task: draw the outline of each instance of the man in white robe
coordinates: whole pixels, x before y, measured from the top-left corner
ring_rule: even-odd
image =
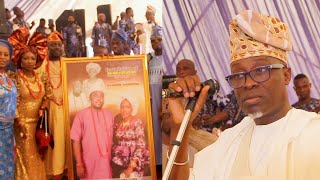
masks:
[[[237,15],[230,23],[230,27],[231,75],[225,78],[234,89],[240,108],[248,115],[236,126],[224,131],[216,142],[195,155],[195,160],[193,168],[190,172],[187,163],[188,159],[187,147],[190,122],[188,126],[171,172],[170,179],[220,180],[233,179],[268,179],[272,180],[293,179],[320,179],[320,142],[318,138],[320,134],[320,115],[293,108],[289,103],[286,87],[289,83],[291,78],[291,70],[288,66],[286,52],[293,48],[289,37],[290,33],[288,27],[277,18],[260,14],[251,10],[246,10]],[[178,79],[176,83],[172,83],[168,86],[178,92],[183,92],[185,98],[193,97],[196,91],[200,91],[200,82],[198,76],[190,76],[182,79]],[[183,98],[169,99],[169,105],[173,118],[170,140],[175,140],[184,114]],[[205,101],[209,87],[205,86],[202,90],[191,118],[192,119],[197,115]]]
[[[145,31],[145,38],[148,40],[151,38],[152,30],[153,27],[157,24],[155,20],[155,18],[156,8],[150,5],[148,5],[147,8],[145,15],[147,22],[143,24]],[[145,54],[151,53],[155,52],[154,51],[152,47],[151,42],[149,41],[146,41],[145,48]]]

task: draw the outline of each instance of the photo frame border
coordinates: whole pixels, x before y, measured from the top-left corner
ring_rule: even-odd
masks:
[[[63,103],[68,105],[64,106],[64,111],[66,134],[66,161],[68,172],[68,178],[73,179],[75,176],[73,170],[73,156],[71,144],[70,131],[71,130],[70,123],[69,105],[68,98],[68,88],[69,90],[68,81],[68,74],[67,65],[71,64],[82,63],[97,62],[120,61],[137,60],[142,61],[143,78],[144,94],[145,98],[146,116],[147,139],[148,141],[150,156],[150,168],[151,176],[152,180],[157,180],[156,166],[154,145],[153,130],[151,111],[151,102],[149,86],[148,68],[147,59],[146,55],[138,55],[132,56],[126,55],[124,56],[102,56],[90,58],[86,57],[76,58],[62,58],[62,81],[63,81],[62,85],[63,91]]]

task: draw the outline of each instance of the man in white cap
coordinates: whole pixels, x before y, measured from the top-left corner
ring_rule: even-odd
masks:
[[[242,12],[232,20],[229,27],[230,35],[231,60],[230,65],[232,74],[225,78],[234,89],[239,105],[244,113],[249,114],[240,123],[233,127],[224,131],[216,142],[195,155],[193,170],[189,173],[187,147],[189,130],[192,121],[203,105],[206,99],[209,86],[203,87],[185,134],[171,172],[170,179],[222,180],[229,179],[320,179],[320,143],[318,139],[320,135],[320,116],[315,113],[308,112],[292,108],[289,102],[286,86],[291,80],[291,70],[288,66],[286,51],[292,50],[289,28],[277,18],[263,15],[250,9]],[[178,92],[183,92],[185,98],[194,97],[196,91],[200,91],[200,82],[198,76],[191,76],[178,79],[176,83],[172,83],[168,86]],[[169,108],[172,112],[173,120],[170,134],[171,140],[175,139],[184,114],[183,98],[169,99]],[[172,144],[178,144],[174,140]]]
[[[77,176],[84,179],[107,179],[112,178],[111,157],[111,152],[113,140],[113,128],[114,118],[111,111],[107,110],[103,108],[104,102],[104,91],[101,87],[97,86],[90,91],[90,98],[91,106],[82,110],[77,113],[72,125],[71,131],[71,135],[74,157],[75,155],[76,164]]]
[[[152,32],[152,27],[158,24],[156,23],[155,19],[155,15],[156,11],[155,7],[148,5],[147,8],[145,15],[147,21],[148,22],[144,23],[144,27],[146,35],[146,39],[149,40]],[[147,41],[146,44],[146,54],[154,52],[153,51],[150,41]]]

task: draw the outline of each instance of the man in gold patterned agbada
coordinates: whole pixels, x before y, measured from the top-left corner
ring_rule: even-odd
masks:
[[[66,134],[64,110],[63,96],[62,83],[61,57],[63,52],[63,47],[62,49],[63,42],[63,38],[59,32],[52,32],[48,38],[48,55],[39,70],[42,73],[46,73],[48,78],[48,82],[51,87],[52,91],[52,95],[50,99],[49,106],[49,130],[52,134],[54,139],[54,148],[52,149],[49,147],[47,155],[45,159],[46,170],[47,176],[54,176],[57,180],[63,174],[66,168]]]
[[[289,28],[277,18],[263,15],[251,10],[246,10],[237,15],[231,22],[229,27],[230,33],[230,46],[231,52],[230,61],[231,73],[226,79],[235,92],[238,103],[244,113],[249,114],[241,122],[232,128],[224,131],[216,142],[196,154],[193,169],[189,172],[187,147],[188,141],[188,130],[192,122],[190,122],[174,163],[170,178],[182,180],[187,179],[203,180],[250,179],[320,179],[320,173],[318,169],[320,165],[320,143],[318,139],[320,132],[320,116],[315,113],[308,112],[291,107],[286,89],[291,79],[291,70],[288,66],[286,51],[292,50]],[[198,76],[191,76],[179,79],[176,83],[172,83],[168,86],[178,92],[183,92],[185,98],[194,97],[196,91],[200,91],[200,82]],[[169,108],[173,115],[173,120],[170,137],[172,141],[176,136],[184,114],[183,98],[169,99]],[[192,119],[197,115],[205,101],[209,87],[205,86],[202,90],[191,118]]]

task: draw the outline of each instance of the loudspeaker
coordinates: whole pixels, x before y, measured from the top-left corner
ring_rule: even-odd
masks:
[[[97,7],[97,15],[100,13],[104,13],[106,17],[106,23],[110,24],[111,25],[112,25],[111,10],[111,5],[109,4],[105,5],[101,5]]]

